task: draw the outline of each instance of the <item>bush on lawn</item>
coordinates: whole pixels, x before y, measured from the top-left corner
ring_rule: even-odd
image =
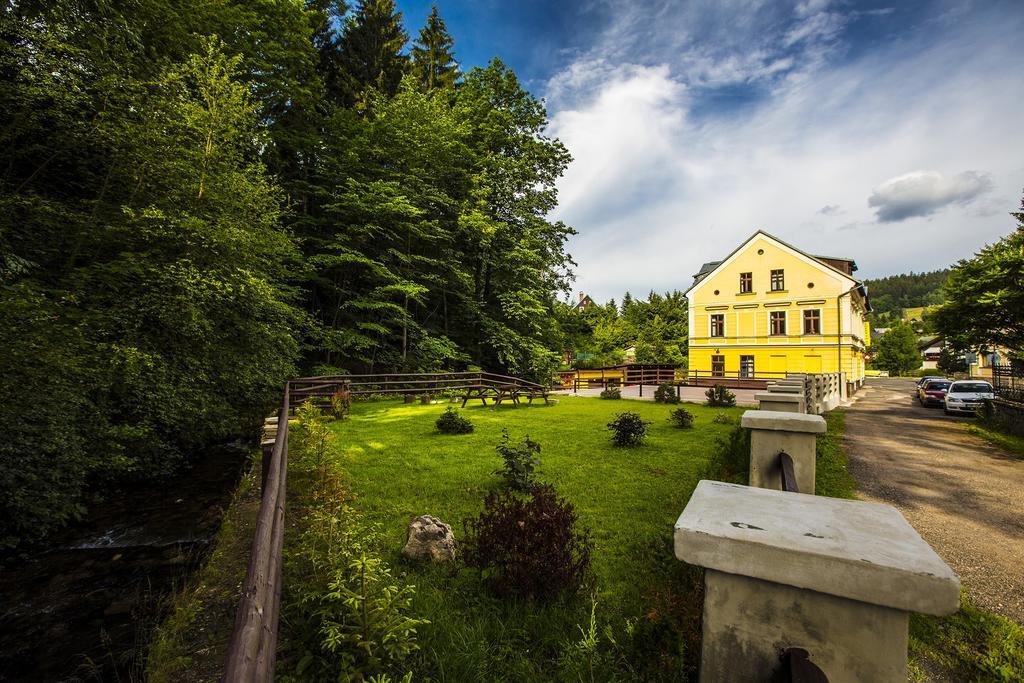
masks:
[[[600,398],[604,399],[613,400],[621,399],[622,397],[620,388],[615,387],[606,387],[600,394]]]
[[[736,395],[723,385],[715,385],[706,390],[706,395],[707,399],[706,404],[710,407],[733,407],[736,403]]]
[[[330,400],[332,412],[335,418],[344,420],[349,415],[351,403],[351,392],[346,388],[340,388],[332,394]]]
[[[617,415],[614,420],[606,425],[613,433],[613,444],[620,447],[635,446],[641,445],[645,439],[650,422],[642,420],[638,413],[626,412]]]
[[[430,622],[414,617],[411,606],[414,588],[395,576],[381,552],[383,544],[378,528],[367,523],[352,506],[337,467],[330,463],[318,473],[318,442],[305,436],[294,453],[296,460],[295,478],[304,494],[297,499],[299,536],[285,546],[285,572],[289,578],[284,587],[281,616],[287,636],[279,667],[295,674],[295,680],[330,680],[363,681],[400,673],[406,669],[408,657],[417,650],[417,628]],[[309,425],[316,422],[307,419],[304,427],[310,434]]]
[[[718,412],[714,417],[712,421],[716,424],[736,424],[736,418],[724,412]]]
[[[731,430],[727,437],[719,439],[716,445],[711,459],[708,464],[704,479],[713,480],[747,485],[749,478],[750,450],[750,430],[737,426]]]
[[[562,594],[578,590],[589,578],[593,545],[586,530],[577,530],[578,515],[571,503],[558,497],[551,485],[533,486],[527,497],[508,491],[499,494],[493,492],[485,498],[483,511],[478,518],[464,520],[464,539],[461,556],[465,566],[478,570],[497,594],[514,596],[531,600],[547,600]]]
[[[689,412],[683,408],[677,408],[670,413],[669,420],[676,426],[680,428],[689,428],[693,426],[694,416]]]
[[[505,462],[504,468],[496,473],[502,475],[508,488],[518,491],[527,491],[534,485],[536,476],[535,471],[541,464],[539,457],[541,447],[539,443],[531,440],[527,434],[522,444],[513,444],[507,430],[503,428],[501,440],[496,449]]]
[[[676,387],[671,383],[666,382],[659,385],[655,391],[654,397],[655,403],[674,404],[678,404],[680,401]]]
[[[438,431],[445,434],[465,434],[472,433],[474,429],[473,423],[459,413],[461,412],[450,406],[445,411],[435,422],[435,426]]]

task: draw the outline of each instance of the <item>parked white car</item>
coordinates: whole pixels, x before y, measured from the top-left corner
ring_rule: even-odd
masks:
[[[982,404],[984,400],[994,398],[993,386],[988,382],[976,380],[960,380],[952,383],[947,391],[944,402],[946,415],[957,414],[974,414]]]

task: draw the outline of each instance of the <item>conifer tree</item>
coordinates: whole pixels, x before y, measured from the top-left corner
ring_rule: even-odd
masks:
[[[396,9],[394,0],[360,0],[346,25],[341,40],[340,61],[347,83],[347,103],[364,110],[367,104],[366,91],[371,88],[392,97],[397,91],[409,58],[401,53],[409,37],[401,25],[402,13]]]
[[[458,66],[453,49],[454,41],[438,11],[438,6],[434,5],[425,25],[421,30],[412,48],[411,54],[412,72],[418,86],[427,92],[453,86],[458,78]]]

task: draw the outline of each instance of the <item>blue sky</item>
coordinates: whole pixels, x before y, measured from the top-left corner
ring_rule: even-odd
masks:
[[[856,258],[861,278],[947,266],[1012,230],[1024,187],[1024,49],[1023,1],[844,2],[821,0],[794,2],[609,0],[555,1],[440,0],[437,4],[454,36],[460,61],[468,68],[498,56],[512,66],[529,89],[548,103],[551,133],[563,141],[575,159],[560,183],[560,206],[554,215],[579,230],[569,247],[578,264],[576,285],[601,300],[650,290],[685,289],[702,261],[719,259],[757,229],[764,229],[808,251]],[[415,35],[429,11],[431,2],[399,0],[408,32]]]

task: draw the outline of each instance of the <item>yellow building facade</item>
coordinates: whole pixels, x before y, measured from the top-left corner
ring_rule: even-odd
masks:
[[[794,373],[843,373],[847,382],[859,387],[864,378],[866,349],[871,340],[867,315],[871,308],[865,286],[852,275],[857,265],[850,259],[810,255],[760,230],[722,261],[704,264],[687,293],[689,312],[689,373],[691,378],[768,379]]]

